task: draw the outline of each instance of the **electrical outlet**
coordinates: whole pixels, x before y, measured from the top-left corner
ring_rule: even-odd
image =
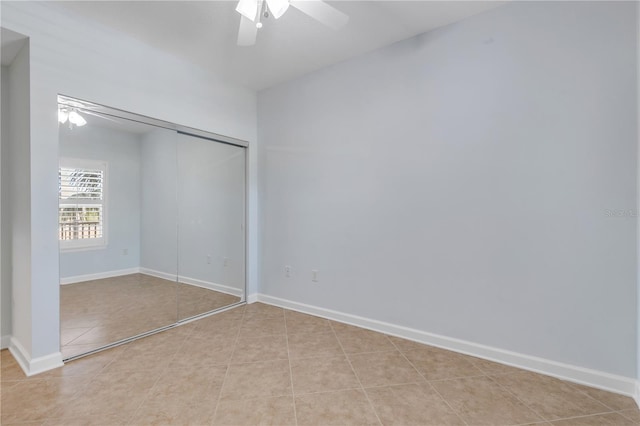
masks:
[[[129,249],[125,248],[123,249],[122,250],[122,255],[124,256],[128,255],[128,250]]]
[[[311,271],[312,280],[313,282],[317,282],[319,281],[318,274],[319,276],[319,271],[314,269],[314,270]]]
[[[206,262],[207,264],[211,264],[211,255],[207,255],[206,258]]]
[[[292,274],[292,267],[288,265],[284,267],[284,273],[286,278],[290,278]]]
[[[230,262],[229,258],[227,257],[223,257],[223,265],[224,267],[228,267]]]

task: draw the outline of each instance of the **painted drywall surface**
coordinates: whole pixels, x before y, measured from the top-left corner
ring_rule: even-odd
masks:
[[[141,185],[142,189],[141,198],[141,267],[165,273],[173,276],[177,276],[178,251],[177,246],[177,219],[178,215],[177,194],[177,149],[176,132],[164,129],[156,129],[142,136],[141,159]]]
[[[11,333],[11,289],[11,234],[10,211],[11,203],[3,200],[9,200],[9,185],[10,181],[9,171],[10,164],[8,152],[9,144],[9,71],[8,67],[2,66],[0,73],[1,83],[0,93],[1,97],[1,110],[0,117],[2,121],[1,126],[1,135],[2,141],[0,145],[0,191],[3,201],[0,205],[1,210],[0,215],[0,251],[1,255],[0,278],[0,334],[3,338],[2,347],[8,344],[7,340]]]
[[[207,282],[219,284],[237,289],[244,289],[245,263],[244,237],[245,175],[245,148],[222,144],[186,135],[178,135],[178,243],[179,275]]]
[[[142,155],[142,198],[141,267],[170,275],[242,289],[244,281],[244,257],[243,222],[245,168],[244,163],[244,149],[159,129],[143,136]]]
[[[638,147],[638,164],[640,164],[640,43],[637,43],[636,60],[637,80],[636,124]],[[637,377],[640,378],[640,262],[637,263],[637,277],[638,281],[637,286],[637,304],[636,302],[638,316],[637,323],[639,326],[636,332],[638,348],[637,349]],[[637,198],[636,211],[640,213],[640,169],[637,169],[637,190],[638,194]],[[636,23],[637,39],[640,40],[640,6],[636,6]],[[637,225],[637,244],[636,253],[640,253],[640,226]],[[636,395],[635,399],[637,404],[640,405],[640,386],[637,385]]]
[[[30,67],[29,55],[30,45],[26,43],[8,68],[8,119],[9,125],[8,132],[7,163],[9,163],[7,181],[8,196],[3,201],[8,199],[10,211],[8,215],[11,221],[9,241],[10,245],[12,265],[10,269],[12,286],[11,293],[13,300],[11,312],[12,335],[27,351],[32,348],[31,332],[32,320],[31,315],[33,308],[31,301],[31,287],[22,284],[30,281],[32,260],[30,253],[31,225],[31,201],[29,196],[30,180],[30,148],[29,144],[30,132],[29,115],[30,101],[29,97],[30,87],[29,79]],[[15,309],[18,305],[22,309]]]
[[[62,251],[60,257],[60,274],[62,278],[142,267],[172,275],[176,275],[176,261],[180,276],[241,289],[244,285],[244,240],[243,236],[245,171],[244,164],[244,149],[176,133],[165,129],[150,127],[145,135],[91,125],[95,118],[87,126],[70,129],[65,125],[60,126],[60,157],[103,161],[107,162],[106,194],[107,206],[107,247],[98,250]],[[144,241],[144,263],[140,261],[141,233]]]
[[[56,104],[57,94],[61,93],[153,117],[255,142],[256,120],[255,92],[229,85],[200,69],[115,32],[60,12],[54,5],[38,2],[2,2],[2,27],[30,36],[31,74],[31,183],[30,187],[31,211],[31,238],[29,246],[24,248],[32,261],[30,283],[31,298],[32,320],[30,331],[32,343],[31,357],[41,357],[57,352],[59,347],[59,290],[57,284],[59,274],[56,233],[57,223],[57,160],[58,154]],[[27,311],[16,305],[26,316]]]
[[[60,126],[60,158],[67,158],[101,161],[107,163],[106,183],[106,246],[99,249],[60,251],[60,278],[135,268],[140,266],[140,198],[141,192],[140,159],[141,144],[140,135],[90,124],[86,126],[70,128],[65,125]],[[122,250],[127,250],[126,256]]]
[[[569,2],[515,3],[345,62],[260,93],[258,105],[263,194],[262,293],[543,358],[636,378],[636,218],[628,212],[636,206],[636,7],[633,3]],[[319,283],[311,282],[311,269],[319,269]],[[293,277],[284,276],[284,265],[293,266]]]

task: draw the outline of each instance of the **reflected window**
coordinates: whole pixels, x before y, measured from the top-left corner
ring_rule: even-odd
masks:
[[[105,188],[107,163],[98,161],[77,159],[62,159],[59,168],[59,237],[61,249],[71,250],[75,249],[98,248],[106,245],[106,221],[105,217],[106,205]]]

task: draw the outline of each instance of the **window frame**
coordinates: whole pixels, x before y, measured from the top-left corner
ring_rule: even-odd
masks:
[[[108,244],[108,179],[109,173],[107,161],[64,157],[59,159],[59,165],[58,170],[60,174],[60,168],[67,168],[93,170],[99,170],[103,172],[102,193],[102,198],[101,202],[91,202],[86,204],[102,205],[102,236],[98,238],[89,238],[66,240],[60,240],[60,206],[65,204],[58,193],[58,237],[59,247],[62,252],[84,251],[88,250],[105,249]],[[84,203],[75,203],[79,205]]]

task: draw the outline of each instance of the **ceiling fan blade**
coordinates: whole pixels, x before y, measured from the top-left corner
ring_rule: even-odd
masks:
[[[271,12],[272,16],[276,19],[280,18],[287,10],[289,6],[289,0],[266,0],[268,7]]]
[[[349,21],[349,16],[340,11],[321,0],[291,0],[290,5],[296,8],[325,25],[334,29],[338,29],[345,25]]]
[[[239,0],[236,10],[238,12],[243,16],[251,20],[251,21],[255,21],[257,15],[258,9],[258,0]]]
[[[240,46],[251,46],[255,44],[258,29],[255,23],[243,15],[241,17],[238,36],[237,43]]]

